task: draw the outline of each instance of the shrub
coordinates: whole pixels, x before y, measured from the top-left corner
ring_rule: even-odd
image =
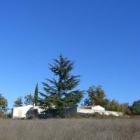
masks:
[[[132,112],[136,115],[140,115],[140,100],[136,101],[135,101],[132,106]]]

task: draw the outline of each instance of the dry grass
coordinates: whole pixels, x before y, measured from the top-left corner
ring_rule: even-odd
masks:
[[[140,140],[140,120],[126,119],[99,120],[93,119],[57,119],[51,119],[49,120],[0,120],[0,140]]]

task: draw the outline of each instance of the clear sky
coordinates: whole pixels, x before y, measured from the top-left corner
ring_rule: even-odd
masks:
[[[41,91],[42,87],[41,83],[47,78],[52,77],[48,69],[48,63],[52,63],[52,59],[56,57],[61,53],[75,62],[75,67],[74,74],[81,75],[81,82],[79,87],[85,91],[90,85],[102,85],[109,99],[113,99],[114,98],[119,101],[132,103],[135,99],[140,99],[140,4],[139,0],[15,0],[1,0],[0,3],[0,92],[9,100],[9,106],[12,106],[15,99],[19,96],[23,96],[33,91],[36,83],[39,82]]]

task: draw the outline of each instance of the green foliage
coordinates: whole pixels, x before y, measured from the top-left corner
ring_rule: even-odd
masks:
[[[0,94],[0,112],[1,114],[7,111],[7,109],[8,103],[6,98]]]
[[[132,115],[131,105],[130,107],[128,103],[124,103],[126,104],[121,104],[121,109],[124,114],[128,115]]]
[[[39,95],[38,85],[37,83],[34,94],[34,103],[36,107],[38,104],[39,97],[37,96],[39,96],[38,93]]]
[[[106,107],[107,110],[121,112],[122,110],[122,108],[120,104],[118,104],[120,103],[115,100],[113,100],[109,102],[108,103]]]
[[[30,94],[25,96],[24,99],[24,104],[27,105],[33,105],[37,106],[39,101],[37,100],[39,100],[38,97],[39,92],[38,89],[38,83],[35,88],[34,95]]]
[[[89,97],[89,99],[86,99],[84,104],[87,105],[99,105],[103,106],[106,110],[113,111],[122,112],[126,114],[131,114],[131,111],[129,106],[127,105],[129,104],[121,104],[115,100],[110,101],[110,100],[106,98],[106,95],[104,91],[101,86],[93,86],[89,88],[87,92]]]
[[[23,106],[23,102],[21,97],[20,97],[16,99],[14,103],[14,107],[19,107]]]
[[[85,101],[88,102],[89,105],[100,105],[104,107],[108,104],[108,99],[107,101],[105,93],[101,86],[96,86],[98,87],[95,86],[93,86],[89,88],[87,92],[88,92],[89,97],[89,101]]]
[[[132,113],[130,107],[127,103],[123,104],[121,104],[117,101],[115,100],[111,100],[113,101],[109,101],[106,107],[107,110],[113,111],[122,112],[127,115],[131,115]]]
[[[45,108],[54,108],[55,106],[55,109],[59,110],[60,114],[64,112],[63,111],[66,107],[70,107],[75,105],[80,102],[80,101],[82,97],[82,91],[76,90],[74,89],[78,86],[80,79],[79,81],[79,76],[72,75],[71,72],[73,69],[73,62],[72,62],[66,58],[61,55],[60,54],[59,58],[54,60],[54,64],[50,64],[50,69],[52,73],[53,73],[55,78],[53,79],[47,79],[47,81],[45,82],[43,82],[44,89],[44,93],[40,93],[41,97],[43,97],[40,101],[41,105]]]
[[[30,95],[26,95],[24,98],[24,104],[27,105],[33,105],[34,103],[34,96],[33,98],[32,94],[28,94]]]
[[[136,101],[135,101],[132,106],[132,112],[136,115],[140,115],[140,100]]]

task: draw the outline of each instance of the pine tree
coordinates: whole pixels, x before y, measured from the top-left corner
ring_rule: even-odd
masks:
[[[37,83],[34,94],[34,105],[37,106],[38,104],[38,99],[39,101],[38,95],[39,97],[38,93],[39,95],[38,85]]]
[[[82,91],[76,90],[74,89],[79,85],[80,79],[79,81],[79,76],[72,75],[71,72],[73,69],[74,63],[69,60],[61,55],[60,54],[59,58],[54,60],[54,64],[50,64],[50,69],[52,73],[53,73],[55,78],[53,79],[47,79],[46,83],[45,81],[44,83],[43,81],[44,93],[40,93],[43,98],[41,101],[43,107],[46,108],[53,108],[57,109],[60,114],[62,113],[65,108],[75,106],[73,105],[77,105],[77,103],[79,103],[82,97]]]

